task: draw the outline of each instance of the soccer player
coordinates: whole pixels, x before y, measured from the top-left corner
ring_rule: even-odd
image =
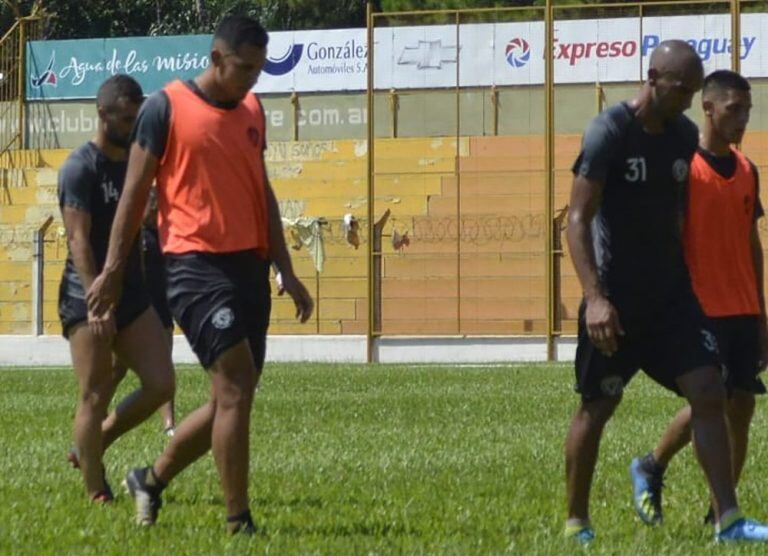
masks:
[[[734,483],[738,483],[746,458],[750,425],[755,405],[755,394],[764,394],[767,390],[757,375],[768,360],[768,338],[763,290],[763,253],[756,221],[764,214],[759,195],[757,168],[744,155],[730,146],[740,143],[748,122],[752,105],[749,82],[734,71],[720,70],[709,75],[704,82],[702,97],[705,120],[699,147],[692,161],[684,223],[684,248],[693,288],[705,313],[710,319],[714,329],[724,370],[728,398],[727,409]],[[661,493],[664,472],[672,457],[691,441],[691,407],[685,407],[674,418],[655,449],[644,457],[633,459],[630,469],[633,479],[636,512],[646,524],[656,524],[662,521]],[[705,522],[714,522],[714,513],[711,507]]]
[[[96,502],[112,501],[112,492],[106,481],[102,457],[104,452],[118,437],[143,421],[172,396],[174,387],[173,370],[169,351],[162,335],[162,326],[150,304],[140,265],[138,244],[127,245],[125,269],[118,282],[123,294],[110,310],[97,315],[87,309],[85,293],[105,264],[110,230],[125,178],[130,134],[143,98],[142,90],[135,80],[125,75],[116,75],[105,81],[98,90],[97,101],[99,124],[95,139],[74,150],[60,170],[58,190],[60,206],[67,236],[68,254],[60,285],[58,307],[64,335],[69,341],[73,365],[79,383],[79,395],[74,426],[75,450],[88,495]],[[135,370],[142,386],[120,402],[114,412],[107,416],[107,409],[114,392],[113,354],[125,365]]]
[[[650,56],[646,82],[636,98],[605,110],[588,126],[574,170],[567,236],[573,262],[585,295],[579,314],[579,333],[575,364],[577,388],[582,400],[572,420],[565,447],[568,512],[565,535],[585,544],[595,539],[588,512],[589,493],[603,429],[620,401],[625,385],[640,368],[660,384],[684,396],[691,406],[691,423],[696,451],[714,498],[717,540],[768,541],[768,527],[742,517],[734,490],[730,458],[720,456],[730,452],[725,413],[725,389],[720,375],[716,342],[692,290],[683,254],[679,225],[680,204],[688,176],[689,165],[698,145],[698,129],[683,113],[703,83],[703,64],[694,50],[684,41],[663,41]]]
[[[311,315],[314,304],[303,284],[296,277],[284,239],[278,205],[264,168],[265,120],[262,104],[252,90],[265,63],[268,34],[258,22],[248,17],[234,16],[223,19],[214,35],[209,67],[192,81],[175,81],[147,99],[136,122],[125,188],[113,226],[106,264],[88,292],[89,306],[96,316],[115,304],[117,288],[132,243],[138,232],[151,183],[157,179],[160,241],[166,264],[169,302],[173,315],[212,381],[211,400],[183,419],[164,452],[151,466],[132,470],[125,480],[135,501],[138,522],[149,526],[157,519],[163,489],[185,468],[212,449],[225,497],[228,532],[255,533],[248,502],[249,430],[251,405],[264,360],[270,308],[269,267],[272,260],[282,275],[284,289],[295,301],[297,317],[304,323]]]

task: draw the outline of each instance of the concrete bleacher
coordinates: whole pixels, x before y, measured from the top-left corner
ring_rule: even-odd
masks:
[[[388,209],[391,215],[383,230],[381,276],[381,333],[390,335],[473,334],[501,335],[545,333],[547,307],[545,193],[546,180],[543,136],[501,136],[489,137],[377,139],[374,148],[374,215],[378,218]],[[367,146],[363,140],[271,142],[267,154],[268,170],[285,216],[324,217],[325,264],[319,274],[305,248],[293,252],[296,269],[317,301],[317,314],[305,325],[293,321],[294,307],[288,298],[274,297],[272,334],[364,334],[367,329]],[[69,150],[22,151],[0,163],[0,334],[27,334],[32,332],[32,235],[50,214],[56,218],[45,238],[44,333],[60,334],[56,305],[59,279],[67,250],[55,195],[57,172]],[[554,180],[555,214],[567,205],[571,180],[570,167],[577,153],[580,139],[576,134],[556,137]],[[561,331],[573,334],[580,290],[563,238],[563,252],[559,267]],[[745,138],[744,149],[760,165],[767,163],[764,134],[756,132]],[[342,217],[350,212],[359,220],[361,244],[357,250],[346,242],[342,228]],[[396,251],[391,242],[393,233],[407,234],[411,243]]]

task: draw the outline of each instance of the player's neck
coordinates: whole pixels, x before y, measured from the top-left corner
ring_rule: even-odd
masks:
[[[705,127],[700,142],[700,147],[717,157],[722,157],[727,156],[730,152],[730,144],[717,135],[709,128]]]
[[[106,137],[100,133],[93,139],[93,142],[104,155],[109,159],[115,161],[125,161],[128,157],[128,150],[123,147],[117,146],[108,141]]]
[[[654,134],[663,133],[665,128],[665,119],[656,111],[653,101],[650,89],[646,84],[637,97],[629,101],[629,105],[638,120],[642,124],[643,128],[647,133]]]
[[[205,71],[194,79],[195,83],[205,96],[213,101],[220,103],[228,103],[237,102],[241,99],[233,99],[228,97],[225,92],[217,83],[212,71]]]

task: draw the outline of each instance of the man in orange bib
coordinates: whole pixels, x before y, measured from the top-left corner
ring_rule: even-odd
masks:
[[[749,82],[737,73],[719,69],[705,79],[702,96],[705,120],[699,148],[691,164],[683,233],[685,256],[694,290],[704,312],[711,320],[715,332],[729,398],[727,410],[734,482],[738,482],[746,457],[750,424],[755,406],[755,394],[764,394],[767,390],[758,376],[768,360],[768,338],[763,290],[763,253],[756,222],[763,214],[759,193],[758,172],[753,163],[731,145],[740,143],[748,122],[752,105]],[[651,525],[662,522],[661,495],[664,471],[672,457],[691,441],[691,410],[689,406],[681,410],[672,421],[655,449],[644,457],[634,458],[630,469],[634,484],[635,509],[644,522]],[[705,521],[713,523],[714,515],[711,507]]]
[[[129,248],[138,233],[152,182],[157,180],[159,238],[166,265],[168,302],[174,317],[212,380],[211,399],[184,419],[164,452],[152,465],[130,471],[125,481],[135,502],[138,523],[151,526],[157,518],[162,491],[175,476],[211,449],[219,472],[228,514],[227,528],[230,533],[255,533],[248,502],[249,432],[251,406],[264,361],[270,309],[269,269],[271,260],[282,275],[284,291],[295,301],[297,317],[304,323],[312,314],[313,302],[303,284],[296,278],[284,239],[278,205],[264,168],[265,116],[259,97],[251,91],[266,61],[267,33],[255,19],[234,15],[223,20],[215,31],[209,67],[194,80],[173,82],[147,99],[135,125],[124,192],[117,210],[104,269],[88,291],[89,307],[97,316],[116,303],[119,279]]]

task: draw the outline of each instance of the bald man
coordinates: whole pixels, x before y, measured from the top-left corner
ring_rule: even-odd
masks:
[[[768,540],[768,528],[742,517],[735,496],[730,459],[720,455],[731,453],[724,411],[726,395],[721,376],[715,338],[693,292],[683,256],[679,218],[690,162],[698,145],[698,129],[684,114],[703,81],[703,64],[693,49],[684,41],[665,41],[652,53],[645,83],[636,98],[609,108],[591,122],[584,134],[582,149],[574,165],[567,237],[573,263],[585,294],[579,312],[578,344],[575,362],[576,390],[582,397],[566,439],[567,536],[585,545],[595,539],[588,512],[589,494],[603,428],[622,398],[623,389],[640,368],[663,386],[685,397],[691,408],[691,422],[696,451],[713,495],[717,519],[716,540]]]

